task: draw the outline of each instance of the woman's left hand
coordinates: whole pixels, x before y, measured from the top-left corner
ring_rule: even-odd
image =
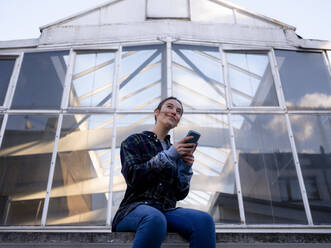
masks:
[[[196,144],[193,148],[190,154],[183,155],[182,158],[182,159],[187,165],[192,166],[194,162],[194,157],[193,153],[194,153],[198,144]]]
[[[182,156],[182,159],[187,165],[192,166],[194,162],[194,158],[193,154],[188,154],[184,156]]]

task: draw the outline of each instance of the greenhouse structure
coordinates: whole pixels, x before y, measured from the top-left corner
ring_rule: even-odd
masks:
[[[179,140],[191,129],[202,133],[195,156],[190,194],[176,206],[203,210],[211,214],[215,222],[217,233],[291,233],[328,234],[331,230],[331,41],[303,39],[295,33],[295,27],[220,0],[111,0],[101,5],[41,27],[41,36],[36,39],[0,41],[0,232],[102,232],[111,234],[111,222],[127,187],[121,172],[120,145],[125,138],[134,133],[151,129],[154,123],[154,110],[159,101],[169,96],[175,96],[183,102],[184,114],[181,121],[171,134],[172,142]]]

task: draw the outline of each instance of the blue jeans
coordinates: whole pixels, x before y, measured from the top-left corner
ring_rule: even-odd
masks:
[[[192,209],[180,208],[170,211],[162,212],[155,208],[147,205],[139,205],[122,220],[116,225],[116,231],[122,232],[129,231],[136,232],[132,248],[159,248],[166,235],[167,231],[176,232],[186,239],[190,241],[190,248],[216,248],[216,238],[214,222],[211,216],[207,213],[197,210]]]

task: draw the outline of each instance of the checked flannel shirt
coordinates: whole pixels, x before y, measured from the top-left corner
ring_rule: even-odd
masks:
[[[126,181],[127,187],[125,195],[115,216],[112,225],[113,231],[116,231],[116,225],[135,208],[139,205],[146,204],[157,208],[162,211],[167,211],[176,208],[176,202],[185,198],[189,191],[190,181],[193,173],[192,168],[182,161],[177,151],[170,143],[170,136],[168,135],[165,140],[169,148],[164,150],[160,141],[154,133],[149,131],[145,131],[141,133],[132,135],[122,142],[120,152],[122,167],[121,171]]]

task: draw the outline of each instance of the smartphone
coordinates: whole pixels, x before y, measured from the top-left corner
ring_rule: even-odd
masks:
[[[193,136],[193,137],[192,139],[187,141],[186,143],[197,143],[200,137],[201,136],[199,132],[193,130],[189,130],[189,131],[186,136]]]

